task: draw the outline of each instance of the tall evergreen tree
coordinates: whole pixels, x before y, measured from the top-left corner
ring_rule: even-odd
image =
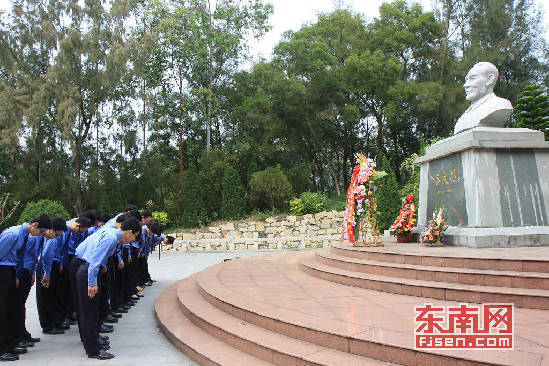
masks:
[[[233,220],[243,218],[246,213],[246,199],[244,189],[237,171],[231,166],[226,168],[223,178],[222,188],[221,217],[228,220]]]
[[[539,130],[545,133],[545,139],[549,141],[549,96],[545,93],[543,91],[539,85],[531,84],[523,88],[522,95],[517,101],[515,107],[515,116],[516,120],[515,124],[517,127],[521,127]]]

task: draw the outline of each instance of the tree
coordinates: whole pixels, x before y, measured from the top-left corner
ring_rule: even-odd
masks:
[[[521,96],[517,101],[515,107],[515,126],[538,130],[545,133],[545,139],[549,141],[549,96],[545,94],[540,86],[535,84],[529,84],[523,88]]]
[[[275,212],[277,207],[280,207],[284,201],[291,197],[292,192],[292,188],[287,178],[279,167],[268,167],[267,169],[254,173],[250,182],[250,186],[252,198],[260,203],[266,203],[273,213]]]
[[[246,199],[244,190],[238,172],[230,165],[225,171],[223,179],[222,188],[221,213],[221,217],[227,220],[231,220],[243,218],[246,213]]]
[[[194,163],[189,168],[185,173],[185,177],[182,195],[182,214],[181,221],[184,227],[197,227],[207,222],[208,218],[207,211],[202,198],[200,181]]]
[[[401,206],[401,200],[399,192],[399,187],[395,175],[387,158],[384,156],[382,157],[383,165],[382,169],[388,174],[383,178],[379,179],[379,183],[375,183],[383,185],[379,189],[377,195],[377,207],[376,214],[379,227],[381,231],[388,229],[394,221],[398,214]]]

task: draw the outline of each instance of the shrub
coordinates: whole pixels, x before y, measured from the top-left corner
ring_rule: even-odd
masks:
[[[303,192],[299,197],[294,199],[290,200],[290,209],[294,214],[298,215],[309,214],[314,214],[326,210],[329,204],[329,200],[327,196],[321,193],[307,192]]]
[[[246,201],[244,192],[238,172],[231,166],[226,168],[223,178],[222,185],[221,214],[221,218],[229,220],[239,219],[245,216],[246,212]]]
[[[70,215],[62,204],[56,201],[52,201],[47,199],[43,199],[36,202],[29,202],[21,214],[18,221],[19,224],[30,221],[39,215],[46,214],[52,217],[57,216],[67,220],[70,218]]]
[[[270,207],[271,211],[275,212],[277,207],[281,207],[286,199],[290,197],[292,193],[292,187],[284,173],[281,170],[279,166],[275,167],[270,167],[264,170],[254,173],[250,182],[250,188],[253,199],[260,203],[264,203]]]
[[[166,226],[170,221],[167,213],[163,211],[153,211],[152,214],[153,219],[159,222],[163,225]]]

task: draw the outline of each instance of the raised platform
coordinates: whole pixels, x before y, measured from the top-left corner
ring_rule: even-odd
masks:
[[[549,295],[549,248],[480,249],[460,248],[424,248],[414,244],[388,244],[381,248],[357,248],[336,244],[331,249],[274,254],[234,260],[214,266],[178,282],[164,291],[156,302],[155,309],[159,322],[169,339],[183,352],[202,365],[384,365],[391,364],[414,365],[549,365],[549,311],[528,308],[546,308]],[[414,306],[429,302],[442,305],[457,304],[448,300],[465,294],[471,302],[497,298],[501,302],[515,302],[515,348],[511,351],[418,351],[413,348]]]

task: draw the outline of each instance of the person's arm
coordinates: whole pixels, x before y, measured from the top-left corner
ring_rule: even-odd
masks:
[[[41,256],[42,271],[42,275],[48,277],[50,276],[53,261],[55,257],[57,247],[60,245],[59,240],[62,236],[55,238],[46,240]]]
[[[89,264],[88,271],[88,287],[92,287],[97,286],[97,276],[99,272],[100,267],[105,265],[106,259],[109,255],[109,251],[114,250],[112,249],[116,242],[113,243],[113,237],[108,235],[103,235],[93,246],[90,255],[87,259]]]

